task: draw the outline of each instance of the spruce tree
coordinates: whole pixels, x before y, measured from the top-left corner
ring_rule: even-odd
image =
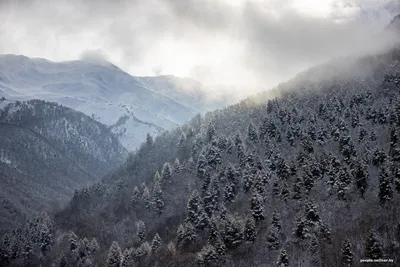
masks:
[[[251,121],[248,127],[247,133],[247,137],[251,142],[256,143],[257,143],[259,138],[258,135],[256,128],[252,122]]]
[[[140,192],[137,186],[135,186],[133,192],[131,200],[132,204],[136,204],[140,199]]]
[[[390,178],[387,170],[385,169],[387,168],[382,168],[379,175],[379,194],[380,204],[383,205],[387,203],[392,200],[393,194]]]
[[[152,203],[150,193],[146,185],[143,190],[142,199],[143,202],[145,207],[147,210],[151,210],[152,206]]]
[[[121,261],[122,259],[121,250],[119,245],[115,240],[110,247],[107,260],[107,266],[110,267],[120,267]]]
[[[209,143],[212,140],[215,135],[215,128],[213,124],[211,123],[210,122],[207,128],[207,136]]]
[[[383,247],[379,237],[378,236],[374,231],[371,231],[367,239],[365,249],[365,256],[370,259],[379,259],[383,257]]]
[[[172,169],[170,163],[166,162],[167,163],[164,163],[161,175],[163,183],[165,183],[170,184],[172,181]]]
[[[134,252],[134,256],[137,262],[141,263],[149,254],[150,256],[151,251],[151,247],[148,242],[143,242]]]
[[[161,214],[164,209],[165,205],[164,200],[163,189],[162,191],[161,185],[159,181],[155,181],[153,189],[153,203],[154,207],[157,212],[157,213]]]
[[[157,251],[157,250],[161,245],[161,239],[158,233],[157,232],[153,238],[151,245],[151,248],[153,252],[156,251]]]
[[[246,164],[243,175],[243,188],[244,192],[248,192],[251,188],[254,182],[254,178],[252,170],[249,164],[247,162]]]
[[[350,242],[348,239],[345,239],[342,246],[342,254],[341,267],[352,267],[353,265],[353,254]]]
[[[184,245],[189,244],[195,241],[197,235],[194,227],[193,224],[185,222],[184,224],[180,224],[178,227],[177,232],[177,241],[178,245]]]
[[[121,267],[129,267],[133,266],[134,262],[133,255],[134,254],[132,249],[127,249],[129,248],[125,249],[123,253],[122,254],[122,258]]]
[[[237,246],[242,243],[243,239],[243,235],[242,228],[243,228],[242,223],[240,220],[230,215],[229,216],[228,215],[224,224],[223,232],[222,236],[227,247],[231,247],[232,248]]]
[[[289,267],[289,262],[288,255],[286,249],[282,249],[279,256],[277,264],[277,267]]]
[[[139,220],[136,224],[136,237],[138,238],[139,244],[141,244],[145,241],[147,233],[146,227],[144,222]]]
[[[256,227],[254,219],[251,215],[250,217],[247,218],[245,223],[243,235],[244,235],[244,240],[251,243],[255,241],[257,233],[256,231]]]
[[[151,137],[150,133],[147,133],[146,142],[147,145],[149,146],[153,145],[154,141],[152,135]]]
[[[302,185],[302,180],[300,176],[296,176],[296,178],[294,182],[293,181],[292,190],[293,191],[292,198],[295,199],[301,199],[302,197],[301,193]]]
[[[367,168],[365,165],[358,161],[357,161],[352,164],[352,168],[351,172],[356,182],[357,189],[358,189],[362,198],[364,198],[364,195],[366,190],[368,186],[367,179],[368,181],[368,173]]]
[[[201,153],[198,158],[197,165],[197,176],[200,180],[204,180],[204,178],[208,176],[208,171],[207,167],[208,165],[207,160],[204,154],[202,153]]]
[[[276,211],[274,211],[272,217],[272,226],[277,229],[277,230],[279,233],[282,229],[281,223],[281,219],[279,213]]]
[[[213,266],[218,263],[218,254],[216,251],[215,247],[210,244],[206,244],[202,249],[197,255],[197,262],[199,266]]]
[[[294,237],[298,240],[303,240],[309,237],[308,231],[305,220],[301,218],[300,218],[296,220],[295,227],[293,233]]]
[[[256,222],[260,221],[265,219],[264,210],[264,203],[263,199],[261,195],[255,191],[254,190],[253,195],[251,201],[251,212]]]
[[[203,206],[200,196],[197,190],[194,190],[191,195],[188,201],[187,208],[187,216],[185,221],[188,222],[192,223],[197,228],[201,230],[205,228],[208,224],[208,218],[204,209]]]
[[[213,177],[211,181],[203,198],[204,208],[208,216],[211,216],[218,208],[220,193],[219,183],[217,177]]]
[[[280,239],[278,229],[274,227],[271,227],[268,232],[267,237],[267,244],[268,248],[272,250],[276,250],[279,248],[280,244]]]

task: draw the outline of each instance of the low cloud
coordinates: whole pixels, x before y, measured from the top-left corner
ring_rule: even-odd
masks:
[[[388,23],[393,16],[400,12],[400,2],[393,0],[310,0],[306,1],[292,0],[251,0],[162,0],[134,1],[122,0],[110,1],[58,0],[50,1],[28,0],[0,1],[0,53],[12,53],[55,60],[89,59],[94,60],[108,60],[134,75],[172,74],[178,76],[188,76],[207,84],[228,84],[232,85],[268,88],[313,65],[322,63],[336,57],[363,52],[368,47],[374,47],[378,45],[372,37],[380,32]]]

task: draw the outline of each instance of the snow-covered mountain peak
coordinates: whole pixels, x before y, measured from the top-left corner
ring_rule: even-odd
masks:
[[[137,149],[148,133],[155,135],[166,129],[170,129],[187,121],[198,113],[212,109],[217,105],[222,106],[227,103],[212,103],[205,98],[205,92],[201,84],[191,79],[184,79],[171,76],[145,77],[134,77],[108,62],[103,60],[78,60],[62,62],[54,62],[39,58],[30,58],[19,55],[0,55],[0,96],[13,101],[21,100],[38,99],[55,102],[82,112],[109,126],[119,137],[124,146],[130,150]]]

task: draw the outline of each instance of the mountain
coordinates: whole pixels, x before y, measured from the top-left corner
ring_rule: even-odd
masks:
[[[223,107],[230,103],[234,103],[238,100],[234,94],[228,94],[228,88],[215,86],[209,87],[203,85],[195,80],[188,78],[181,78],[170,75],[161,75],[163,76],[145,77],[136,77],[139,81],[156,91],[164,95],[166,95],[179,102],[184,103],[196,109],[199,113],[203,113],[207,111]]]
[[[1,100],[0,105],[0,213],[0,231],[8,228],[15,223],[40,211],[47,211],[67,202],[73,195],[75,189],[92,184],[123,163],[127,156],[126,150],[107,127],[80,112],[56,104],[38,100],[32,100],[24,102]]]
[[[400,260],[400,81],[400,43],[387,51],[360,57],[341,58],[303,72],[269,92],[262,93],[225,108],[197,116],[181,126],[158,135],[154,140],[149,137],[136,153],[131,153],[125,163],[95,184],[77,191],[67,206],[55,213],[52,218],[45,214],[35,217],[4,235],[0,247],[0,265],[5,266],[50,266],[54,264],[61,266],[276,266],[358,266],[362,261],[381,262],[395,266]],[[13,162],[7,158],[4,162],[9,165]]]
[[[0,55],[0,96],[13,100],[19,100],[40,99],[58,103],[84,113],[107,125],[116,134],[123,145],[129,150],[137,149],[148,133],[155,135],[184,123],[196,114],[227,103],[227,98],[216,102],[205,98],[205,92],[200,84],[188,79],[180,79],[166,76],[156,77],[133,77],[109,62],[83,60],[63,62],[52,62],[44,59],[13,55]],[[188,92],[195,89],[197,92]]]
[[[43,215],[7,234],[0,246],[0,259],[3,265],[27,261],[32,264],[72,266],[86,265],[115,266],[166,266],[357,266],[361,259],[375,260],[390,259],[395,263],[400,261],[400,210],[400,45],[385,52],[357,58],[343,58],[310,69],[274,89],[275,98],[271,99],[269,91],[246,99],[237,104],[209,113],[205,116],[197,115],[188,123],[149,140],[119,168],[107,175],[101,182],[76,192],[68,205],[54,215],[54,221]],[[22,256],[10,259],[11,251],[22,251],[27,245],[32,249],[29,260]],[[45,242],[33,241],[45,236]]]

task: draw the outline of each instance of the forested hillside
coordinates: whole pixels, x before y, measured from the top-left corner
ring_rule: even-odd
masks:
[[[195,117],[190,123],[152,139],[150,135],[137,153],[131,155],[124,166],[94,185],[78,191],[65,209],[55,215],[53,223],[45,214],[4,236],[0,253],[3,266],[28,264],[66,266],[330,266],[360,266],[360,259],[392,259],[395,263],[383,263],[387,266],[396,266],[400,261],[400,70],[400,49],[394,49],[387,53],[356,59],[337,61],[310,70],[276,89],[281,95],[270,101],[265,93],[227,108]]]
[[[67,202],[73,195],[75,189],[93,183],[124,162],[127,156],[127,152],[107,127],[83,114],[56,104],[38,100],[23,102],[11,102],[4,99],[1,103],[0,116],[0,202],[0,232],[13,227],[17,223],[23,221],[27,215],[31,216],[40,211],[53,209]]]

